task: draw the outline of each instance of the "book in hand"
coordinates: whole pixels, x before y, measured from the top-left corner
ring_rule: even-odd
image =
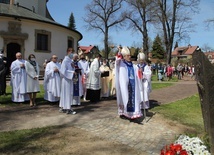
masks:
[[[80,68],[76,68],[75,71],[76,73],[80,73],[81,71],[81,69]]]
[[[105,72],[101,73],[101,77],[108,77],[109,75],[109,71],[103,71]]]

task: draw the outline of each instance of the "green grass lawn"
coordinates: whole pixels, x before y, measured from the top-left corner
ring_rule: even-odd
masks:
[[[12,90],[11,86],[7,86],[6,93],[7,91],[7,96],[1,96],[0,99],[0,108],[2,108],[6,106],[17,106],[17,104],[12,102],[11,97]],[[37,94],[36,102],[39,104],[45,103],[48,102],[44,100],[44,90],[43,85],[40,85],[40,92],[38,93]],[[28,104],[27,102],[26,104]]]
[[[163,79],[165,80],[161,82],[178,82],[178,79],[176,75],[176,77],[174,76],[171,77],[173,78],[169,81],[166,80],[168,79]],[[152,75],[152,76],[151,80],[154,81],[158,81],[157,75]]]
[[[201,107],[198,95],[193,95],[193,96],[168,104],[162,104],[164,105],[154,107],[152,110],[153,111],[157,112],[165,116],[166,118],[177,121],[182,124],[189,126],[195,129],[195,133],[198,134],[199,132],[199,134],[204,132],[204,128],[202,114]]]
[[[200,102],[199,95],[193,95],[193,96],[168,104],[162,104],[164,105],[154,107],[151,111],[160,113],[161,114],[168,119],[177,121],[177,122],[190,127],[194,130],[188,131],[187,133],[183,133],[191,137],[195,137],[196,136],[200,137],[204,143],[209,149],[210,147],[209,139],[207,134],[204,130],[204,127],[202,114]]]

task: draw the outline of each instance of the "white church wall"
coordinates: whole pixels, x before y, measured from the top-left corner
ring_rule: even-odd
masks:
[[[77,38],[75,38],[74,37],[77,37],[75,34],[64,28],[48,24],[44,23],[37,22],[35,21],[31,22],[27,21],[23,21],[22,24],[22,33],[28,33],[28,38],[25,42],[25,58],[27,58],[29,54],[33,53],[36,56],[40,66],[43,64],[45,59],[47,59],[51,58],[52,55],[55,54],[57,55],[59,59],[63,59],[66,54],[67,46],[67,37],[71,35],[74,39],[74,49],[77,49]],[[35,30],[43,30],[51,32],[51,52],[34,52],[35,46]]]

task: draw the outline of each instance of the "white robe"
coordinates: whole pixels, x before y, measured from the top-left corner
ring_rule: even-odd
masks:
[[[148,109],[150,108],[149,99],[149,95],[151,91],[151,78],[152,72],[149,66],[147,64],[144,68],[143,75],[143,79],[141,81],[141,85],[140,85],[142,90],[143,90],[141,94],[142,99],[143,99],[141,103],[141,109]]]
[[[71,65],[72,61],[68,56],[65,56],[65,57],[62,63],[60,71],[60,74],[62,78],[61,87],[61,94],[59,106],[60,107],[67,110],[71,109],[71,105],[73,100],[73,77],[75,70]]]
[[[83,89],[82,76],[84,72],[82,67],[78,61],[78,68],[82,69],[81,70],[81,76],[80,74],[78,75],[79,81],[78,80],[79,84],[79,96],[73,96],[73,101],[71,105],[81,105],[80,97],[83,95]]]
[[[81,67],[83,72],[82,77],[82,86],[84,98],[85,101],[86,95],[86,82],[88,77],[89,69],[89,65],[88,61],[84,60],[81,60],[78,62]]]
[[[118,109],[118,113],[119,115],[123,115],[127,117],[132,119],[141,117],[142,115],[140,104],[142,100],[142,96],[140,95],[142,91],[139,86],[140,84],[140,80],[138,76],[137,75],[138,71],[138,67],[137,66],[133,64],[134,73],[135,83],[135,104],[134,102],[135,107],[134,112],[128,112],[127,109],[128,98],[129,96],[128,87],[129,79],[128,74],[128,70],[127,65],[122,61],[124,60],[116,59],[115,73],[116,73],[115,77],[116,91],[117,101]]]
[[[32,65],[27,61],[25,61],[25,67],[27,75],[27,87],[26,89],[27,93],[38,92],[40,91],[39,78],[38,80],[40,71],[39,68],[38,63],[36,63],[36,67],[37,73],[35,70],[33,66],[34,65]],[[33,78],[37,77],[37,79],[36,80]]]
[[[25,60],[20,60],[16,59],[18,60],[13,61],[11,65],[11,78],[12,94],[12,101],[15,102],[23,102],[27,100],[29,100],[29,96],[26,93],[27,76],[25,68],[21,68],[20,66],[21,64],[25,64]]]
[[[55,63],[52,61],[50,62],[46,65],[45,71],[44,84],[44,90],[45,92],[44,99],[49,101],[50,102],[55,102],[59,101],[60,97],[61,89],[61,80],[60,73],[58,72],[54,72],[55,67],[56,68],[60,71],[61,65],[57,62]]]
[[[92,61],[91,65],[88,78],[87,79],[86,88],[89,89],[93,90],[97,90],[101,89],[101,71],[99,70],[99,66],[100,66],[99,62],[97,58],[95,58],[93,62]]]

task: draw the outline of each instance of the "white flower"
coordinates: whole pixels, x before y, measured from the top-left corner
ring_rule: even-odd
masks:
[[[184,149],[189,153],[187,154],[191,154],[191,152],[196,155],[201,155],[199,154],[207,155],[211,155],[207,149],[207,148],[200,139],[201,138],[195,137],[191,138],[185,135],[181,135],[175,142],[175,144],[179,144],[183,146],[181,147]]]

